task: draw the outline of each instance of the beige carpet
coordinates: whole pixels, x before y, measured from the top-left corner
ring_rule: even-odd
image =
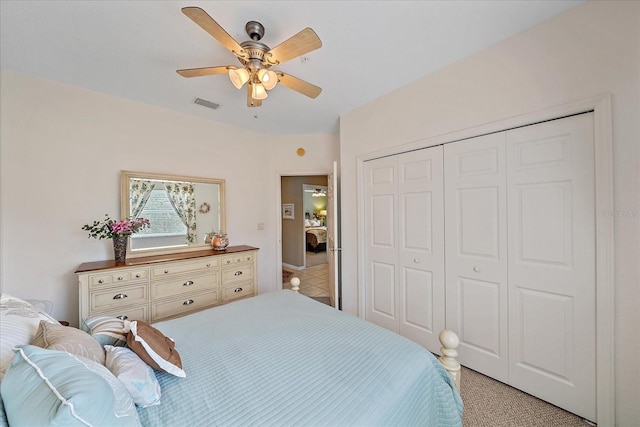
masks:
[[[545,427],[583,427],[592,425],[575,415],[525,393],[494,380],[472,370],[462,367],[461,393],[465,408],[463,419],[463,426],[468,427],[532,427],[536,426]]]

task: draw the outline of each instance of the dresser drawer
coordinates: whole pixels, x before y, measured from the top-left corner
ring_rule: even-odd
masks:
[[[236,299],[248,296],[254,295],[253,282],[251,280],[236,284],[233,286],[226,287],[222,289],[222,302],[227,302]]]
[[[217,289],[220,283],[218,271],[214,271],[205,275],[188,275],[180,279],[156,281],[151,283],[151,298],[154,300],[178,295],[188,293],[213,289]]]
[[[148,305],[145,304],[144,306],[140,306],[124,307],[120,309],[115,309],[105,312],[92,312],[89,316],[96,316],[100,315],[117,317],[123,320],[142,320],[146,322],[150,321],[148,314]]]
[[[216,305],[219,301],[219,290],[218,289],[206,292],[205,292],[174,300],[161,302],[154,302],[152,305],[152,323],[160,319],[184,314],[211,306]]]
[[[194,261],[185,262],[179,263],[167,263],[162,266],[152,267],[151,270],[151,279],[157,279],[174,276],[197,271],[203,271],[217,269],[220,267],[220,263],[219,259],[213,258],[204,258]]]
[[[235,255],[226,256],[222,258],[222,265],[224,266],[236,264],[241,263],[245,263],[253,262],[254,258],[254,253],[240,253]]]
[[[148,302],[148,289],[146,283],[135,285],[130,285],[116,288],[112,288],[98,291],[94,291],[90,293],[90,312],[108,310],[117,310],[121,307],[124,307],[136,304],[140,304]]]
[[[253,279],[254,274],[253,269],[253,265],[244,265],[240,264],[233,268],[225,268],[222,272],[222,281],[223,285],[240,281],[250,280]]]
[[[138,270],[126,270],[107,272],[99,274],[93,274],[89,276],[89,285],[90,289],[93,289],[113,284],[125,284],[136,281],[146,280],[148,276],[148,269],[140,269]]]

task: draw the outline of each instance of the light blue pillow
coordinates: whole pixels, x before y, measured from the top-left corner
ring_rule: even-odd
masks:
[[[134,404],[129,393],[116,377],[104,366],[85,358],[62,351],[50,350],[30,345],[16,347],[16,356],[0,384],[0,389],[8,421],[12,427],[27,426],[61,425],[68,426],[118,426],[127,427],[140,425]]]
[[[0,396],[0,427],[9,427],[8,420],[7,420],[1,395]]]

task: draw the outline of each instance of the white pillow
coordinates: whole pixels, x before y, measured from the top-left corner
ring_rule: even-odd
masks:
[[[305,225],[303,226],[307,227],[311,227],[311,223],[309,219],[305,219]]]
[[[105,365],[124,385],[129,392],[135,404],[143,408],[160,404],[161,388],[152,368],[143,361],[138,355],[128,348],[105,345],[106,357]]]
[[[58,323],[53,317],[24,300],[7,294],[0,294],[0,380],[3,378],[4,374],[10,365],[15,355],[13,348],[20,345],[27,345],[31,343],[37,331],[41,320],[53,323]]]

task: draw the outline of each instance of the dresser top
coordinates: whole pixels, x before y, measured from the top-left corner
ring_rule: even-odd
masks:
[[[88,262],[82,264],[76,269],[75,273],[81,273],[91,271],[107,269],[131,267],[140,266],[169,261],[185,260],[203,257],[225,255],[253,250],[257,250],[258,248],[245,245],[229,246],[226,250],[218,251],[211,249],[207,249],[180,253],[159,255],[144,257],[140,257],[128,259],[123,263],[116,263],[115,260],[111,260]]]

